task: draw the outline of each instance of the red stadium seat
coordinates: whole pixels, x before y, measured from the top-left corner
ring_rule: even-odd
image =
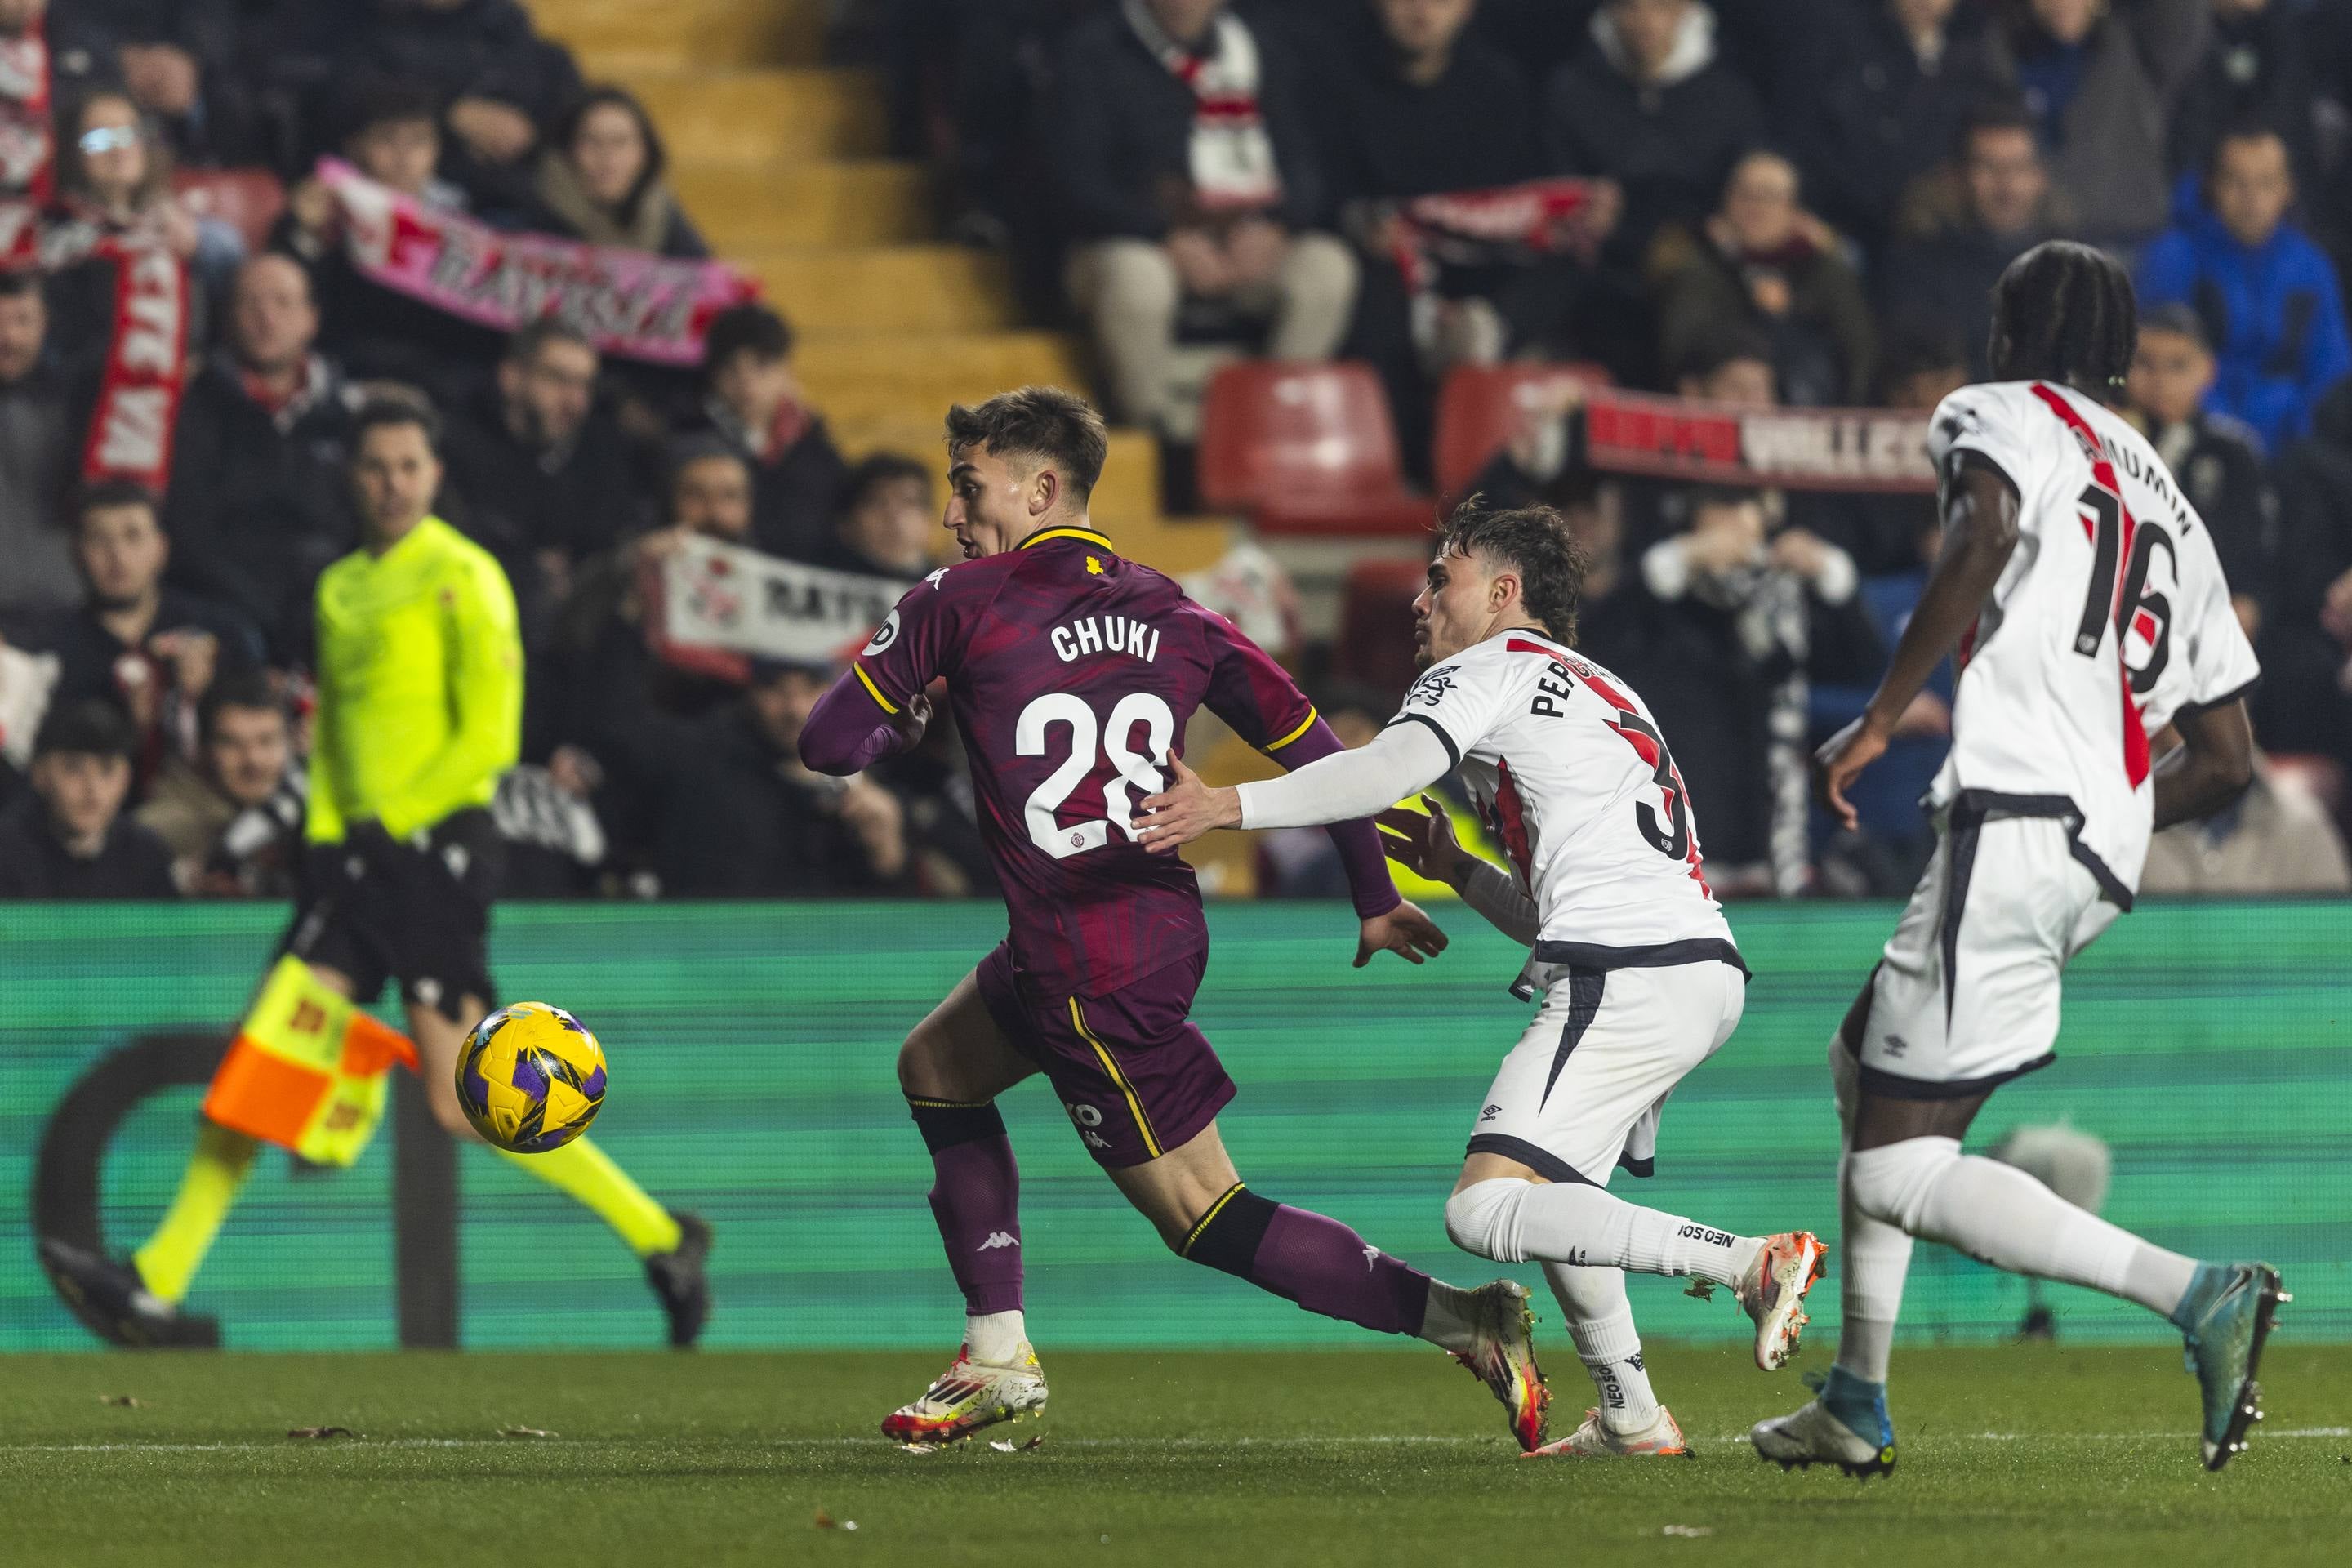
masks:
[[[1564,380],[1594,386],[1610,384],[1607,369],[1592,363],[1512,363],[1492,366],[1459,366],[1450,374],[1443,388],[1437,412],[1433,465],[1440,494],[1449,500],[1458,499],[1519,426],[1526,411]]]
[[[1423,531],[1433,520],[1433,503],[1405,488],[1395,429],[1381,387],[1370,367],[1359,363],[1305,365],[1252,361],[1227,365],[1215,375],[1204,399],[1197,468],[1200,493],[1212,509],[1248,511],[1263,531],[1279,533],[1371,534]]]
[[[223,170],[178,170],[173,176],[173,186],[191,213],[224,222],[240,233],[249,251],[257,252],[267,245],[270,233],[286,206],[286,191],[277,176],[266,169],[245,168]]]
[[[1411,605],[1426,580],[1426,562],[1421,559],[1358,561],[1349,567],[1345,583],[1339,628],[1333,649],[1332,668],[1336,676],[1365,685],[1386,697],[1400,700],[1417,676]]]

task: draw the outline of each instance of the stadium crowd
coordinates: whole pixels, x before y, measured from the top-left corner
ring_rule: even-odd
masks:
[[[1108,411],[1164,437],[1181,504],[1196,416],[1178,362],[1203,343],[1286,361],[1368,361],[1423,482],[1446,372],[1521,357],[1596,364],[1616,384],[1737,405],[1931,407],[1984,369],[1988,292],[2006,263],[2045,237],[2088,238],[2129,259],[2142,290],[2143,336],[2125,398],[2210,524],[2267,672],[2255,717],[2272,763],[2223,820],[2168,834],[2149,868],[2151,890],[2352,890],[2331,813],[2352,796],[2352,353],[2342,279],[2352,262],[2352,6],[2283,0],[862,0],[844,37],[890,82],[899,149],[936,166],[948,233],[1013,255],[1034,312],[1090,335]],[[887,452],[847,462],[794,376],[790,298],[718,310],[701,328],[698,366],[645,363],[560,317],[497,331],[355,266],[331,156],[423,212],[685,261],[709,251],[667,184],[660,130],[626,89],[592,84],[514,0],[0,0],[0,897],[285,896],[300,862],[311,584],[360,539],[347,470],[352,421],[370,398],[425,400],[441,423],[442,517],[493,552],[516,590],[527,663],[524,752],[496,804],[519,896],[959,895],[992,885],[951,736],[846,784],[801,768],[794,743],[831,672],[823,663],[678,661],[654,637],[662,566],[695,538],[896,584],[930,569],[940,501],[924,462]],[[1935,506],[1920,494],[1832,495],[1610,477],[1582,462],[1567,403],[1534,409],[1474,488],[1560,507],[1590,548],[1582,644],[1648,695],[1698,799],[1711,878],[1728,895],[1903,892],[1930,844],[1914,804],[1939,760],[1950,710],[1923,694],[1852,836],[1832,834],[1806,803],[1804,758],[1867,694],[1936,550]],[[101,410],[121,396],[146,258],[167,258],[182,343],[159,460],[121,462]],[[181,194],[183,171],[250,167],[284,181],[283,214],[253,235]],[[1343,737],[1368,733],[1398,696],[1312,647],[1300,659]],[[1331,868],[1273,840],[1263,856],[1269,889],[1328,891]],[[1475,239],[1431,232],[1425,199],[1486,213]]]

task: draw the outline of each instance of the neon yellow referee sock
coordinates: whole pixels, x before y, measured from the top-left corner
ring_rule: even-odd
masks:
[[[195,1143],[177,1193],[162,1223],[133,1256],[133,1264],[149,1291],[174,1304],[183,1300],[236,1197],[258,1144],[253,1139],[201,1119]]]
[[[495,1149],[502,1157],[571,1196],[602,1218],[641,1258],[672,1250],[679,1245],[682,1234],[678,1222],[584,1136],[544,1153],[520,1154]]]

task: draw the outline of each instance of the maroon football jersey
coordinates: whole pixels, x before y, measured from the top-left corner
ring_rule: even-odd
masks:
[[[1013,955],[1024,978],[1051,995],[1099,995],[1206,946],[1206,929],[1194,874],[1177,856],[1151,854],[1132,839],[1131,816],[1140,800],[1166,787],[1161,763],[1181,751],[1187,721],[1203,704],[1251,744],[1274,752],[1314,726],[1315,710],[1286,673],[1221,616],[1197,605],[1163,574],[1118,556],[1100,532],[1060,527],[1034,535],[1016,550],[939,570],[902,598],[855,665],[872,695],[893,712],[936,678],[944,678],[971,766],[981,825],[1007,902]]]

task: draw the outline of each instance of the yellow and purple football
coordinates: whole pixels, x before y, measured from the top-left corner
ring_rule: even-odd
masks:
[[[493,1145],[518,1153],[543,1152],[562,1146],[582,1134],[597,1115],[608,1081],[605,1059],[596,1037],[568,1012],[545,1003],[527,1002],[499,1008],[474,1026],[462,1046],[456,1070],[457,1096],[467,1119],[483,1138]]]

